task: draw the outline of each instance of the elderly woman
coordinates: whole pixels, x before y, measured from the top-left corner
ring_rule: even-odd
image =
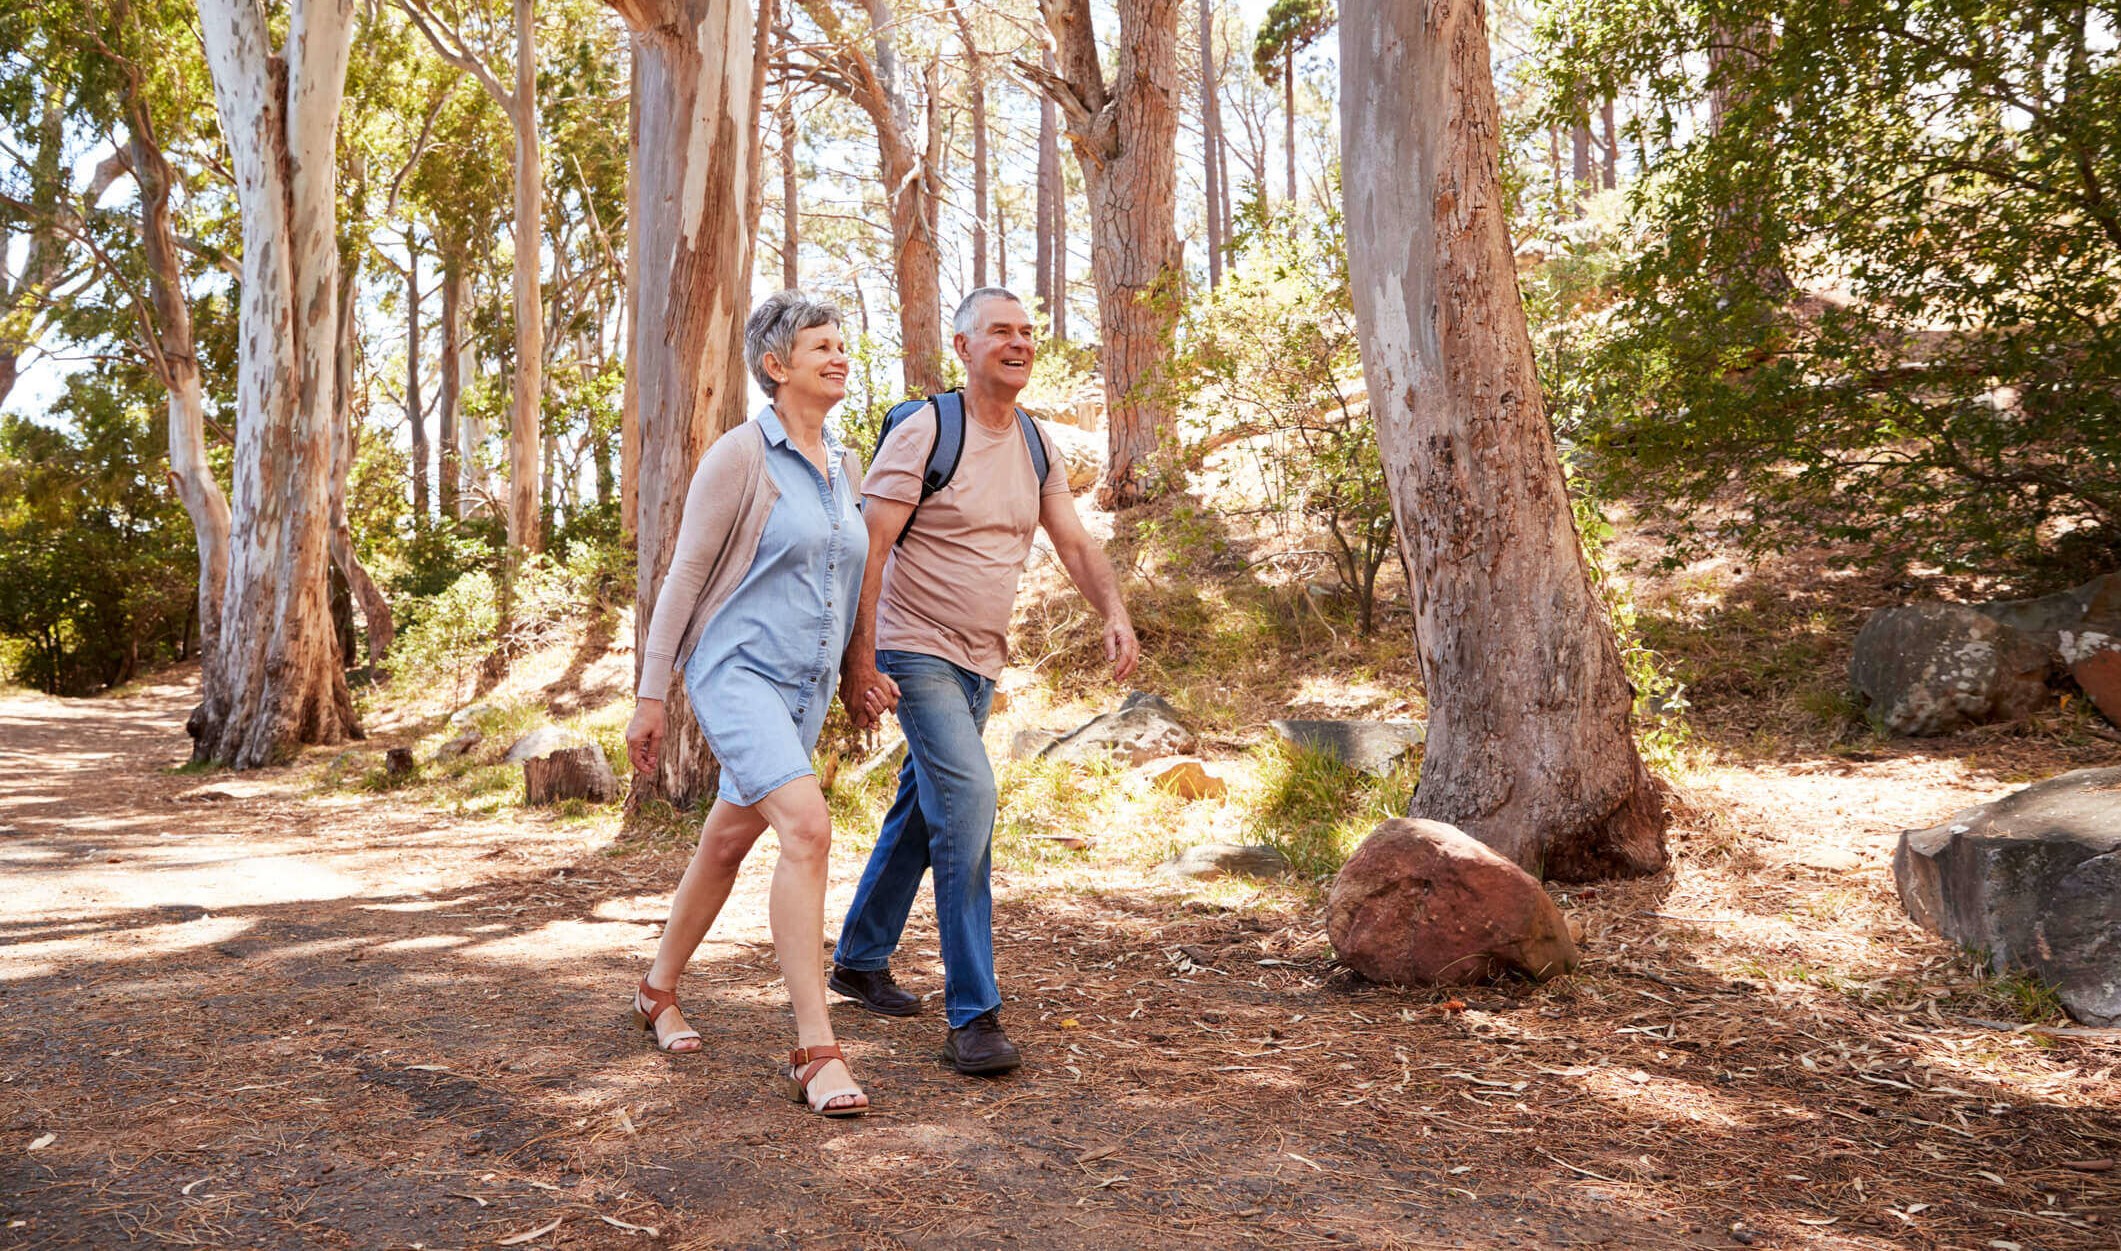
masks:
[[[770,402],[752,421],[714,442],[690,483],[677,543],[647,636],[636,712],[625,736],[634,768],[653,773],[665,735],[664,698],[673,670],[681,670],[690,704],[721,769],[719,794],[676,893],[657,956],[635,992],[635,1020],[667,1052],[691,1052],[703,1045],[676,1007],[677,979],[728,897],[741,862],[768,825],[778,834],[780,854],[770,888],[770,925],[796,1019],[797,1043],[781,1081],[791,1098],[826,1116],[860,1116],[869,1106],[835,1041],[827,1011],[821,955],[831,818],[810,757],[835,691],[858,604],[869,539],[859,513],[861,465],[825,425],[826,414],[846,396],[849,365],[836,307],[784,290],[761,303],[745,325],[745,361]],[[863,709],[856,718],[867,722],[879,709]]]

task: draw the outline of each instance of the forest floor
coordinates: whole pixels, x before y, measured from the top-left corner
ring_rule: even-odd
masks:
[[[1646,633],[1691,683],[1672,870],[1649,880],[1553,890],[1583,938],[1583,970],[1557,982],[1448,995],[1368,986],[1336,966],[1322,932],[1318,881],[1173,885],[1152,871],[1169,845],[1286,826],[1291,779],[1258,724],[1276,709],[1366,715],[1414,712],[1405,645],[1356,643],[1307,602],[1243,590],[1214,540],[1169,563],[1128,555],[1153,659],[1144,683],[1175,692],[1235,781],[1229,799],[1189,805],[1147,793],[1136,778],[1009,766],[997,853],[996,938],[1009,1026],[1028,1062],[1007,1078],[969,1081],[939,1063],[940,1013],[887,1021],[837,1001],[833,1019],[876,1108],[864,1121],[823,1121],[779,1099],[769,1079],[790,1032],[763,909],[771,840],[752,859],[682,989],[703,1053],[664,1057],[628,1026],[627,1004],[684,861],[683,836],[623,833],[615,809],[523,810],[492,757],[395,786],[372,769],[382,745],[439,743],[464,689],[364,696],[371,742],[251,774],[184,771],[193,678],[181,669],[88,701],[0,692],[0,1246],[441,1247],[1757,1247],[2121,1248],[2121,1040],[2064,1033],[2039,987],[1994,978],[1899,913],[1888,869],[1894,835],[2044,775],[2116,758],[2115,738],[2070,706],[2020,726],[1923,743],[1873,738],[1835,702],[1848,639],[1864,608],[1899,592],[1795,560],[1765,571],[1716,561],[1639,585]],[[989,734],[998,756],[1014,730],[1110,703],[1084,655],[1086,627],[1044,569],[1031,578],[1010,711]],[[607,624],[479,694],[502,722],[535,705],[609,740],[624,712],[630,629]],[[843,799],[827,928],[831,932],[873,833],[874,785]],[[897,964],[903,982],[933,992],[941,978],[925,898]],[[1087,849],[1038,837],[1056,826],[1082,826]],[[1278,602],[1296,624],[1257,632]]]

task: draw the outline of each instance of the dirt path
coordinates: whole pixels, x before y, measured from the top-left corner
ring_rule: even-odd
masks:
[[[180,776],[189,688],[177,682],[91,702],[0,696],[0,1246],[488,1247],[559,1222],[530,1247],[1718,1246],[2121,1247],[2113,1176],[2066,1165],[2121,1152],[2114,1047],[1976,1030],[1951,1013],[1967,975],[1938,947],[1904,935],[1871,955],[1877,985],[1855,990],[1732,971],[1776,941],[1805,957],[1810,899],[1876,905],[1876,858],[1847,884],[1813,883],[1794,862],[1784,885],[1724,917],[1699,917],[1682,877],[1581,893],[1568,903],[1590,932],[1586,974],[1540,991],[1483,993],[1468,1004],[1349,983],[1332,965],[1311,916],[1218,907],[1139,889],[1071,893],[1015,884],[998,901],[999,962],[1028,1067],[1003,1081],[967,1082],[938,1065],[939,1017],[883,1022],[838,1003],[835,1018],[879,1109],[867,1122],[827,1123],[781,1103],[766,1082],[787,1028],[760,899],[771,856],[757,854],[683,990],[707,1051],[671,1060],[624,1027],[626,989],[652,945],[679,857],[610,854],[598,820],[465,820],[390,796],[313,793],[296,773]],[[920,989],[938,986],[932,926],[917,917],[901,973]]]

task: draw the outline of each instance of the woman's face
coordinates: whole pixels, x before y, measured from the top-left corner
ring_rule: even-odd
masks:
[[[840,328],[830,323],[798,332],[785,362],[777,373],[778,389],[776,399],[798,397],[830,408],[846,396],[850,365]]]

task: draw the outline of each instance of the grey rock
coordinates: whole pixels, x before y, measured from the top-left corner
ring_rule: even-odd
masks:
[[[474,727],[464,730],[437,747],[432,760],[438,763],[444,763],[455,760],[467,754],[483,742],[484,734]]]
[[[1973,725],[2022,719],[2050,698],[2046,683],[2052,665],[2048,649],[2024,633],[1968,606],[1933,603],[1886,608],[1873,613],[1857,635],[1850,664],[1851,685],[1869,700],[1871,716],[1893,733],[1916,736],[1940,735]]]
[[[2121,573],[2109,573],[2068,591],[2030,599],[2003,601],[1974,606],[1976,611],[2035,639],[2049,650],[2056,662],[2067,667],[2096,652],[2113,648],[2121,637]]]
[[[1416,721],[1282,719],[1270,723],[1283,738],[1293,744],[1328,755],[1354,769],[1379,776],[1387,775],[1404,756],[1425,741],[1425,725]]]
[[[468,725],[480,717],[501,711],[496,705],[484,701],[471,704],[459,709],[450,715],[447,723],[454,728]]]
[[[1058,741],[1059,735],[1050,729],[1033,727],[1020,729],[1012,734],[1007,756],[1011,760],[1023,760],[1042,756],[1048,748]]]
[[[527,732],[511,745],[504,758],[507,763],[517,763],[546,757],[560,750],[588,745],[588,740],[575,733],[549,724]]]
[[[1178,711],[1158,696],[1138,691],[1131,693],[1116,711],[1101,714],[1049,745],[1038,754],[1042,757],[1081,763],[1102,759],[1116,759],[1135,766],[1166,756],[1189,754],[1195,746],[1195,735],[1180,722]]]
[[[1188,848],[1160,868],[1165,875],[1191,880],[1208,881],[1234,875],[1258,877],[1280,877],[1292,872],[1292,865],[1281,852],[1271,846],[1222,843],[1205,843]]]
[[[1902,903],[1918,925],[1986,954],[1994,970],[2027,970],[2055,988],[2069,1015],[2093,1027],[2121,1026],[2121,768],[2075,770],[1954,815],[1934,827],[1902,833],[1894,856],[1894,878]]]

